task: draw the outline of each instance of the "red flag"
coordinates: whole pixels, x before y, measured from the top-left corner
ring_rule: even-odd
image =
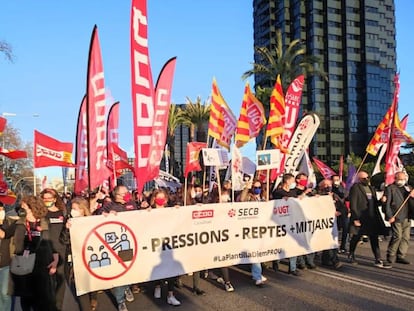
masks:
[[[315,157],[313,157],[313,160],[324,179],[330,179],[333,175],[337,175],[337,173],[331,168],[321,161]]]
[[[260,131],[266,122],[265,114],[263,106],[261,102],[252,94],[249,83],[247,81],[245,88],[240,115],[237,124],[235,140],[236,146],[240,148],[251,139],[257,137]]]
[[[108,113],[107,128],[107,145],[108,143],[107,154],[108,158],[107,163],[108,168],[110,169],[112,173],[110,179],[110,184],[109,186],[112,190],[116,185],[117,177],[116,172],[114,169],[114,158],[112,150],[110,147],[113,143],[114,144],[118,145],[119,135],[118,131],[119,127],[119,102],[115,102],[111,107]]]
[[[18,159],[27,158],[27,152],[23,150],[12,150],[4,149],[0,147],[0,155],[6,156],[7,157],[11,159]]]
[[[88,188],[88,173],[87,169],[88,157],[87,132],[87,124],[86,101],[86,95],[82,101],[79,111],[77,126],[76,141],[76,157],[75,155],[76,163],[75,175],[74,188],[74,192],[79,195]]]
[[[117,144],[113,143],[111,145],[114,161],[114,170],[117,171],[125,169],[128,169],[134,172],[134,167],[130,165],[129,161],[128,160],[127,152],[121,149]]]
[[[151,145],[149,153],[148,174],[147,181],[158,177],[160,169],[160,163],[162,159],[166,141],[168,120],[169,113],[173,79],[176,61],[175,57],[167,61],[161,71],[156,85],[155,92],[154,109],[155,113],[153,122],[152,131]]]
[[[401,170],[398,164],[399,159],[398,158],[400,148],[403,141],[399,139],[394,140],[390,140],[389,145],[387,149],[385,161],[385,185],[389,185],[393,183],[395,178],[395,173]],[[397,132],[404,132],[407,126],[408,120],[408,116],[407,114],[400,123],[398,119],[398,127],[398,129],[394,128],[392,132],[392,137],[403,136]],[[393,114],[398,118],[398,113],[396,112]],[[395,120],[392,124],[395,125]]]
[[[140,0],[132,0],[130,31],[131,53],[132,110],[133,112],[134,145],[135,161],[134,163],[137,189],[141,191],[147,178],[148,170],[148,159],[151,142],[154,112],[153,95],[153,83],[150,64],[148,44],[147,2]]]
[[[73,167],[72,158],[73,143],[65,142],[61,142],[51,137],[41,133],[36,130],[34,132],[34,168],[47,167],[53,166],[66,167]]]
[[[6,118],[0,116],[0,135],[4,132],[5,128],[6,128],[7,120]]]
[[[5,193],[0,193],[0,202],[7,205],[13,205],[16,201],[17,197],[15,193],[12,190],[8,189],[7,189],[8,186],[6,182],[2,181],[0,181],[1,186],[0,186],[3,190],[5,186],[6,188],[6,190]]]
[[[106,139],[106,109],[104,77],[103,65],[102,60],[99,42],[97,26],[95,24],[91,39],[89,55],[87,78],[87,125],[88,147],[89,188],[94,189],[103,183],[108,177],[110,173],[106,165],[107,160]]]
[[[187,179],[188,173],[192,171],[200,171],[201,167],[199,161],[199,154],[202,148],[206,148],[207,144],[202,142],[189,142],[191,143],[187,143],[186,158],[186,164],[185,168],[184,175]]]
[[[283,137],[283,142],[285,146],[288,146],[291,138],[295,130],[298,118],[303,87],[304,81],[304,75],[300,75],[292,81],[288,88],[286,92],[285,99],[285,117]]]
[[[290,141],[296,128],[296,124],[298,119],[300,107],[302,93],[304,82],[304,75],[300,75],[292,81],[287,90],[285,96],[285,117],[284,130],[282,138],[283,144],[285,146],[289,146]],[[271,169],[271,176],[270,180],[273,181],[282,173],[285,164],[286,158],[286,154],[282,153],[281,156],[281,164],[278,169]]]

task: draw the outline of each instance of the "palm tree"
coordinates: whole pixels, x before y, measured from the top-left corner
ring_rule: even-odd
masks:
[[[253,68],[243,73],[242,78],[244,80],[254,75],[259,75],[261,79],[269,83],[267,86],[272,89],[278,75],[280,75],[284,92],[285,92],[292,81],[301,74],[306,76],[318,75],[326,79],[327,79],[327,73],[320,69],[321,61],[318,57],[311,55],[307,55],[304,43],[301,39],[296,39],[291,42],[284,51],[283,47],[282,34],[280,28],[276,32],[276,49],[272,51],[265,47],[255,47],[256,58],[257,62],[253,63]],[[257,96],[260,97],[259,93],[266,94],[270,92],[256,87]],[[263,103],[268,103],[269,96]]]
[[[175,176],[179,175],[174,174],[175,154],[175,132],[177,127],[183,123],[183,115],[182,117],[183,112],[180,107],[171,103],[169,112],[167,130],[167,137],[168,151],[168,155],[170,166],[170,172],[166,172]]]
[[[183,120],[183,124],[190,127],[190,141],[207,142],[207,126],[210,114],[210,105],[205,102],[203,104],[199,95],[194,103],[187,96],[187,101],[184,109],[182,114]]]
[[[3,53],[5,57],[8,61],[13,62],[13,56],[12,49],[11,45],[6,42],[7,41],[0,40],[0,53]]]

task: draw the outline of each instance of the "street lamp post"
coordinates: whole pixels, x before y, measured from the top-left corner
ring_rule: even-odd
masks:
[[[33,194],[36,195],[36,177],[34,176],[25,176],[27,177],[23,177],[17,180],[15,184],[13,186],[13,190],[16,191],[17,191],[17,186],[23,182],[23,181],[32,179],[33,181]],[[22,192],[21,190],[20,192]]]

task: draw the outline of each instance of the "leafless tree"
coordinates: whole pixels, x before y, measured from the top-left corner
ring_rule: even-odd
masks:
[[[3,40],[0,40],[0,53],[3,53],[5,57],[8,61],[13,62],[14,58],[13,52],[12,51],[12,47],[10,44]]]

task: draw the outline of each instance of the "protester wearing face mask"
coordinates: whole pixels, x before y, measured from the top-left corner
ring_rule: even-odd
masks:
[[[9,278],[10,272],[10,263],[11,259],[10,254],[10,238],[14,235],[15,225],[6,218],[6,212],[4,206],[2,202],[0,202],[0,310],[11,310],[12,301],[11,297],[8,293]]]
[[[54,260],[57,264],[56,272],[54,276],[56,287],[56,306],[57,310],[62,310],[63,302],[65,292],[64,271],[64,264],[63,266],[66,248],[59,240],[59,236],[62,229],[67,210],[66,212],[66,206],[56,190],[51,188],[45,188],[40,194],[40,196],[49,211],[45,217],[49,219],[49,233],[54,251]]]
[[[50,240],[49,231],[49,222],[46,216],[48,211],[42,199],[35,196],[24,196],[21,201],[21,209],[24,211],[16,222],[16,226],[14,236],[15,255],[24,255],[35,254],[36,257],[33,272],[23,275],[11,273],[13,287],[11,295],[20,297],[20,304],[21,310],[39,310],[56,311],[55,292],[55,288],[52,277],[56,272],[56,264],[53,254],[53,248]]]
[[[308,178],[308,177],[305,173],[301,172],[299,172],[296,176],[295,178],[297,197],[301,199],[301,198],[313,196],[314,195],[313,190],[309,185]],[[315,262],[314,264],[315,253],[309,253],[307,254],[302,256],[298,256],[297,259],[297,267],[302,270],[303,270],[307,268],[311,269],[315,269],[316,267]]]
[[[289,173],[283,174],[282,180],[280,184],[272,193],[272,198],[277,200],[279,199],[283,199],[287,200],[290,197],[299,197],[296,188],[296,184],[294,175]],[[297,269],[297,256],[289,258],[289,274],[292,274],[294,276],[299,276],[303,274]],[[276,272],[278,269],[278,261],[273,261],[273,268]]]
[[[195,184],[193,186],[192,184],[187,192],[186,200],[185,201],[185,205],[192,205],[202,203],[207,203],[206,200],[205,196],[203,194],[203,190],[201,186],[202,185]]]
[[[251,188],[248,192],[246,191],[247,187],[242,191],[240,199],[243,202],[249,201],[250,202],[260,202],[265,201],[265,196],[262,187],[262,183],[258,180],[254,180]],[[253,263],[251,266],[251,274],[256,286],[262,286],[267,279],[262,273],[262,268],[261,263]]]
[[[377,198],[375,189],[370,185],[368,172],[360,171],[357,176],[358,182],[354,183],[350,190],[349,196],[351,216],[350,219],[350,228],[349,233],[351,237],[349,249],[348,263],[357,264],[355,260],[355,250],[362,235],[366,235],[369,237],[371,248],[375,258],[374,265],[379,268],[392,268],[388,261],[382,261],[381,258],[378,236],[385,234],[385,225],[378,209],[380,203]]]
[[[125,212],[130,211],[137,210],[136,203],[134,199],[126,186],[122,185],[118,185],[113,189],[112,193],[111,202],[104,202],[101,208],[104,216],[108,216],[108,214],[115,214],[115,215],[119,212]],[[134,301],[134,296],[129,285],[111,288],[111,291],[115,298],[117,302],[118,306],[118,310],[126,311],[128,310],[125,301],[131,302]]]
[[[345,195],[345,189],[342,184],[341,179],[339,175],[334,175],[331,177],[332,185],[332,191],[335,195],[336,200],[340,203],[337,204],[343,204],[346,208],[346,213],[341,213],[341,215],[337,217],[338,229],[342,230],[341,231],[341,237],[340,246],[338,252],[341,253],[345,253],[347,248],[346,244],[347,244],[349,225],[349,215],[350,217],[349,209],[347,206],[347,201]]]
[[[409,246],[411,225],[409,211],[409,206],[414,203],[414,191],[407,184],[407,175],[403,172],[397,172],[395,175],[395,179],[394,183],[386,187],[383,198],[385,201],[385,218],[391,225],[392,236],[387,249],[387,260],[390,264],[395,262],[403,264],[411,264],[406,258]]]
[[[157,281],[154,291],[154,298],[159,299],[161,298],[161,283],[166,282],[168,287],[167,302],[169,305],[178,306],[182,303],[176,298],[174,294],[174,290],[175,278],[169,278],[161,281]],[[155,209],[161,209],[166,207],[168,202],[168,196],[167,192],[163,189],[157,189],[153,191],[150,202],[151,207]]]
[[[335,215],[337,219],[344,213],[347,213],[347,210],[344,204],[336,194],[332,192],[332,180],[328,179],[323,179],[318,186],[318,195],[324,195],[331,196],[334,202],[336,211],[335,210]],[[322,265],[333,267],[334,269],[338,269],[342,267],[342,265],[339,260],[338,255],[338,249],[329,249],[327,250],[323,250],[321,259]]]
[[[97,304],[97,292],[93,292],[86,294],[78,296],[76,294],[76,290],[74,276],[72,257],[71,243],[70,238],[70,228],[72,224],[71,219],[80,217],[89,216],[91,215],[89,204],[88,200],[82,197],[76,197],[71,200],[70,205],[70,212],[66,219],[60,235],[59,239],[62,244],[66,246],[65,259],[65,264],[64,269],[66,281],[70,289],[75,300],[77,301],[80,311],[96,310]]]
[[[311,186],[310,188],[308,184],[308,177],[305,173],[301,173],[301,172],[296,175],[295,180],[296,187],[295,188],[297,192],[297,197],[311,196],[313,195]]]

